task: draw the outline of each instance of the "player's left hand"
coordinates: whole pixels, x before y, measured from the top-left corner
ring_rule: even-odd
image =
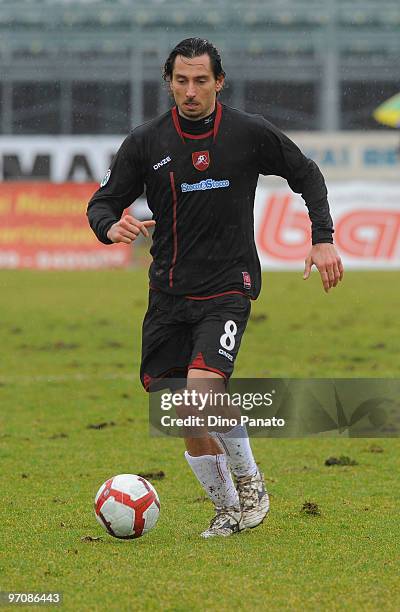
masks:
[[[344,271],[340,256],[338,254],[333,244],[329,243],[320,243],[313,245],[305,261],[305,266],[303,280],[308,279],[310,274],[312,265],[315,265],[320,273],[322,282],[325,292],[328,292],[332,287],[336,287],[338,282],[342,280]]]

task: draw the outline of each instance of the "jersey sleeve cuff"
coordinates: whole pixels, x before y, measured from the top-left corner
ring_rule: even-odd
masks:
[[[328,229],[313,229],[312,232],[312,244],[314,245],[320,243],[333,243],[333,235],[334,230]]]
[[[117,222],[116,218],[104,224],[104,227],[102,227],[98,237],[100,241],[104,244],[113,244],[113,240],[112,242],[107,236],[107,233],[113,224]]]

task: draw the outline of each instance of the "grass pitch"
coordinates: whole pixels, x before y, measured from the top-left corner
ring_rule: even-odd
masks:
[[[400,528],[398,518],[399,441],[394,439],[371,440],[338,438],[295,440],[254,439],[254,449],[271,493],[271,514],[262,527],[225,540],[202,541],[198,536],[213,512],[184,460],[182,440],[148,437],[147,398],[138,380],[141,323],[147,300],[147,274],[142,270],[96,272],[0,272],[0,453],[2,477],[0,589],[23,591],[63,591],[64,610],[238,610],[398,610],[400,598],[398,574]],[[325,296],[316,273],[305,283],[299,273],[265,273],[262,296],[254,304],[234,375],[244,377],[399,377],[398,274],[388,272],[348,273],[341,287]],[[152,533],[136,541],[118,541],[108,536],[94,520],[92,504],[96,490],[108,476],[126,472],[152,472],[165,471],[165,479],[152,481],[159,493],[162,505],[159,523]],[[358,465],[325,467],[324,460],[331,455],[349,455]],[[87,427],[105,423],[101,430]],[[301,511],[307,501],[309,513]]]

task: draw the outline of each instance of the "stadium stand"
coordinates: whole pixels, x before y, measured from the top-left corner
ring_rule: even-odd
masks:
[[[45,133],[125,133],[130,125],[138,124],[168,107],[169,101],[165,86],[161,81],[161,67],[170,48],[180,39],[194,35],[208,37],[221,48],[228,77],[224,99],[233,105],[266,115],[285,129],[308,129],[321,130],[379,128],[371,117],[372,108],[381,100],[397,92],[399,87],[398,60],[400,49],[400,5],[398,1],[344,0],[284,0],[272,1],[250,0],[245,3],[234,0],[134,0],[8,0],[0,2],[0,94],[1,98],[0,129],[2,134]],[[355,121],[355,110],[361,108]]]

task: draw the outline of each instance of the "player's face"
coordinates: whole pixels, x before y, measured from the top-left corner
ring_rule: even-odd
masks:
[[[180,114],[189,119],[198,120],[212,113],[215,107],[216,95],[223,87],[224,78],[220,77],[216,80],[212,69],[209,54],[205,54],[191,59],[178,55],[175,59],[172,77],[170,84],[171,90]]]

